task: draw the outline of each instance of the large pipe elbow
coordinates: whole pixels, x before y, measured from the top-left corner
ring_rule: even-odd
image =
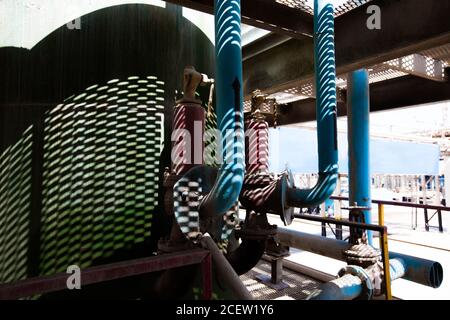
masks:
[[[205,217],[211,216],[214,214],[218,214],[222,215],[230,209],[236,202],[239,197],[243,183],[244,175],[244,170],[233,169],[235,170],[219,170],[217,178],[211,190],[200,204],[199,208],[200,216]]]
[[[287,202],[288,206],[293,207],[298,207],[303,208],[310,207],[314,207],[319,205],[326,201],[333,193],[335,189],[337,184],[338,174],[337,172],[332,172],[330,173],[320,173],[318,181],[314,187],[309,189],[298,189],[294,187],[289,187],[287,191]]]
[[[338,176],[337,120],[337,111],[336,74],[334,40],[334,12],[333,5],[331,0],[314,0],[314,46],[315,66],[316,102],[317,129],[319,164],[319,179],[317,183],[313,188],[301,190],[292,187],[288,188],[288,195],[287,200],[290,205],[298,207],[311,207],[319,205],[329,198],[333,193],[336,187]]]
[[[244,239],[240,244],[238,248],[226,255],[228,261],[238,275],[241,275],[246,273],[255,267],[261,259],[265,251],[266,247],[266,240],[258,240]]]
[[[223,215],[235,204],[238,199],[243,184],[245,169],[244,136],[243,103],[242,74],[241,30],[240,0],[214,0],[216,55],[216,109],[218,126],[221,133],[222,159],[223,163],[211,192],[201,201],[199,208],[200,216],[211,216],[215,214]]]

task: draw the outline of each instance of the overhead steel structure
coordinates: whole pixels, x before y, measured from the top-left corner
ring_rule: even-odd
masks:
[[[333,143],[336,133],[335,120],[339,110],[346,107],[347,73],[362,68],[368,68],[370,72],[360,83],[355,73],[350,73],[348,94],[351,115],[357,124],[363,123],[370,104],[377,105],[367,98],[368,82],[374,83],[393,93],[388,99],[382,94],[374,94],[374,99],[386,99],[378,103],[380,109],[421,103],[425,99],[433,100],[450,98],[449,84],[445,69],[448,64],[446,52],[450,39],[450,21],[446,18],[450,8],[448,1],[434,0],[419,3],[412,0],[391,1],[383,0],[361,1],[344,1],[333,11],[323,9],[332,7],[330,0],[315,0],[314,19],[307,1],[283,0],[259,0],[245,1],[239,6],[240,1],[210,0],[171,0],[170,2],[210,13],[214,12],[216,17],[216,72],[218,105],[217,112],[219,128],[223,131],[234,130],[230,163],[226,162],[221,168],[209,193],[199,201],[188,202],[188,210],[194,206],[200,217],[209,217],[214,213],[221,217],[236,203],[244,180],[244,145],[241,133],[243,125],[243,100],[256,89],[273,96],[290,95],[290,105],[277,107],[276,113],[286,116],[286,110],[297,112],[305,102],[312,102],[317,90],[319,150],[319,168],[326,181],[311,190],[295,190],[288,184],[287,203],[296,206],[312,206],[328,198],[334,188],[334,178],[337,174],[337,142]],[[275,32],[247,46],[243,53],[243,73],[241,67],[240,8],[243,22]],[[377,6],[383,14],[383,28],[373,30],[367,28],[368,6]],[[413,257],[402,265],[411,266],[429,267],[427,275],[436,275],[438,285],[442,280],[442,271],[431,261],[420,261]],[[228,266],[219,251],[206,235],[203,239],[203,245],[211,251],[213,263]],[[420,97],[410,93],[410,87],[405,87],[405,81],[422,81]],[[367,184],[367,155],[364,151],[364,168],[355,174],[355,180]],[[204,178],[197,173],[206,174],[205,170],[194,170],[184,173],[184,178]],[[326,15],[325,23],[330,32],[317,27],[318,13]],[[367,139],[367,126],[352,128],[350,135],[362,132]],[[183,202],[186,194],[173,189],[173,198]],[[348,253],[360,244],[355,242],[346,252],[346,261],[355,258]],[[247,299],[247,294],[243,287],[236,285],[233,289]],[[304,116],[296,117],[287,115],[290,121],[299,122],[307,120]],[[160,280],[156,289],[161,292],[169,285]],[[363,113],[355,114],[353,108],[364,105]],[[378,256],[369,256],[373,266],[378,263]],[[321,44],[326,50],[316,50],[322,39],[328,39]],[[355,96],[361,85],[364,97]],[[406,269],[394,275],[399,276],[409,273]],[[302,236],[297,234],[292,237],[293,241],[299,240]],[[394,93],[393,84],[403,89]],[[371,197],[357,193],[354,198],[365,197]],[[238,280],[233,272],[230,282]],[[414,273],[413,280],[419,282],[420,278]],[[168,271],[167,279],[175,280]],[[357,150],[362,141],[355,141]],[[325,67],[324,73],[314,71]],[[325,58],[329,64],[323,64],[321,58]],[[361,288],[362,284],[358,283],[353,287]],[[354,186],[354,190],[366,187]],[[231,274],[224,268],[224,274]],[[317,80],[314,87],[313,78]],[[434,282],[427,285],[435,286]]]
[[[450,99],[450,86],[446,69],[450,66],[450,21],[446,15],[450,10],[450,2],[437,0],[423,1],[406,0],[398,1],[374,0],[349,0],[340,2],[335,8],[335,24],[337,83],[340,93],[338,97],[338,115],[345,115],[347,73],[360,68],[368,68],[371,94],[371,111],[378,111],[446,100]],[[290,124],[313,120],[315,110],[313,77],[314,73],[313,44],[313,21],[311,1],[299,0],[255,0],[242,2],[242,21],[246,24],[272,31],[273,32],[243,47],[244,93],[247,109],[249,105],[249,97],[254,90],[258,89],[267,94],[272,94],[286,105],[279,105],[279,125]],[[213,0],[168,0],[170,2],[208,13],[213,13]],[[369,6],[376,6],[380,8],[381,16],[381,29],[370,30],[367,26],[367,21],[370,16]],[[393,94],[387,96],[382,93],[387,90]],[[347,36],[350,29],[352,36]],[[411,86],[416,89],[411,93]]]

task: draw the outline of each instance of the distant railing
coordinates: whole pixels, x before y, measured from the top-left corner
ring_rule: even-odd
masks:
[[[384,225],[384,206],[391,206],[406,207],[413,208],[424,209],[425,228],[428,232],[430,228],[435,226],[430,226],[430,222],[437,214],[438,220],[438,225],[437,227],[442,234],[444,232],[442,220],[442,211],[450,211],[450,207],[433,205],[422,204],[406,202],[394,201],[376,200],[372,200],[372,203],[378,205],[378,211],[379,225]],[[333,196],[329,199],[340,201],[347,201],[350,200],[346,197],[337,196]],[[428,210],[435,211],[430,218],[428,214]]]

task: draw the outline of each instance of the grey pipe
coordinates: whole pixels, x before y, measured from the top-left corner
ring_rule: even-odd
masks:
[[[288,228],[278,227],[277,234],[277,239],[284,245],[322,255],[342,261],[346,260],[343,254],[344,250],[346,250],[351,246],[347,242],[340,240],[336,240],[306,233],[287,229]],[[402,278],[437,289],[441,284],[443,280],[443,270],[442,265],[438,262],[406,255],[390,251],[389,258],[401,261],[405,270],[404,274]]]
[[[443,270],[442,265],[438,262],[393,252],[389,252],[390,259],[397,259],[403,261],[403,265],[405,266],[405,273],[403,279],[411,281],[427,286],[434,288],[439,288],[443,280]]]
[[[360,278],[351,274],[347,274],[342,277],[323,284],[310,295],[307,299],[310,300],[351,300],[359,298],[363,293],[364,287]],[[400,259],[394,259],[390,261],[391,281],[393,281],[403,276],[405,271],[404,266],[404,262]],[[363,297],[370,298],[367,294]]]
[[[364,288],[361,279],[358,277],[350,274],[346,274],[339,278],[335,279],[323,284],[310,295],[307,299],[310,300],[351,300],[359,298],[363,292]],[[390,262],[390,269],[391,281],[401,278],[405,275],[404,261],[400,259],[392,259]]]
[[[239,277],[236,273],[233,268],[228,262],[225,257],[220,251],[217,246],[213,239],[207,234],[202,237],[201,242],[202,246],[211,252],[214,269],[217,273],[220,279],[222,279],[232,292],[235,298],[241,300],[254,300],[251,294],[242,282]]]
[[[348,250],[350,246],[347,242],[340,240],[335,240],[298,231],[281,227],[278,227],[276,238],[284,245],[295,248],[318,254],[338,260],[345,261],[345,258],[343,254],[344,250]]]
[[[297,263],[288,259],[283,259],[283,268],[288,269],[295,272],[300,274],[305,275],[313,279],[317,280],[321,282],[328,282],[335,279],[335,275],[331,275],[329,274],[316,269],[311,268],[307,266]],[[267,262],[271,262],[272,258],[267,255],[263,255],[262,259],[266,261]]]

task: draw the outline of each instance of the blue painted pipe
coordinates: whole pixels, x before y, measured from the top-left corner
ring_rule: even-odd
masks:
[[[214,0],[215,30],[216,73],[215,77],[216,95],[216,108],[218,127],[222,134],[223,162],[212,190],[203,200],[200,204],[199,210],[201,216],[210,216],[214,214],[222,215],[234,205],[238,199],[243,183],[245,168],[244,137],[243,104],[242,73],[241,34],[241,21],[240,0]]]
[[[348,105],[348,138],[349,166],[349,196],[350,206],[371,207],[371,180],[369,150],[370,145],[369,128],[370,107],[369,92],[369,79],[367,70],[362,69],[350,73],[348,79],[347,101]],[[365,223],[371,224],[371,211],[363,211],[365,219]],[[372,246],[372,231],[367,231],[368,244]]]
[[[443,269],[442,265],[438,262],[393,252],[390,252],[390,262],[392,267],[392,261],[396,261],[400,262],[403,266],[403,272],[405,274],[401,278],[418,283],[427,286],[434,288],[438,288],[441,286],[443,279]],[[391,277],[393,272],[391,267]]]
[[[345,274],[345,275],[329,282],[320,285],[319,288],[313,291],[307,300],[353,300],[358,298],[361,299],[371,299],[373,292],[369,294],[364,288],[361,278],[355,275],[349,274]],[[399,259],[392,259],[390,262],[391,281],[393,281],[402,278],[405,274],[405,264],[403,260]]]
[[[314,0],[314,47],[315,65],[316,103],[317,128],[319,166],[319,179],[316,185],[310,189],[303,189],[289,188],[287,194],[287,204],[296,207],[313,207],[319,205],[329,198],[335,190],[338,177],[338,158],[337,135],[337,121],[336,75],[334,41],[334,11],[332,0]]]
[[[363,293],[363,288],[361,280],[356,276],[347,274],[342,277],[322,284],[309,295],[305,300],[352,300],[357,298]]]
[[[391,270],[391,279],[393,280],[401,277],[408,280],[434,288],[438,288],[442,284],[443,278],[443,270],[442,266],[439,262],[420,258],[399,253],[391,252],[389,254]],[[277,232],[277,240],[282,244],[294,248],[311,252],[338,260],[345,261],[344,251],[349,249],[351,245],[345,241],[322,237],[318,235],[314,235],[288,229],[282,227],[278,227]]]

